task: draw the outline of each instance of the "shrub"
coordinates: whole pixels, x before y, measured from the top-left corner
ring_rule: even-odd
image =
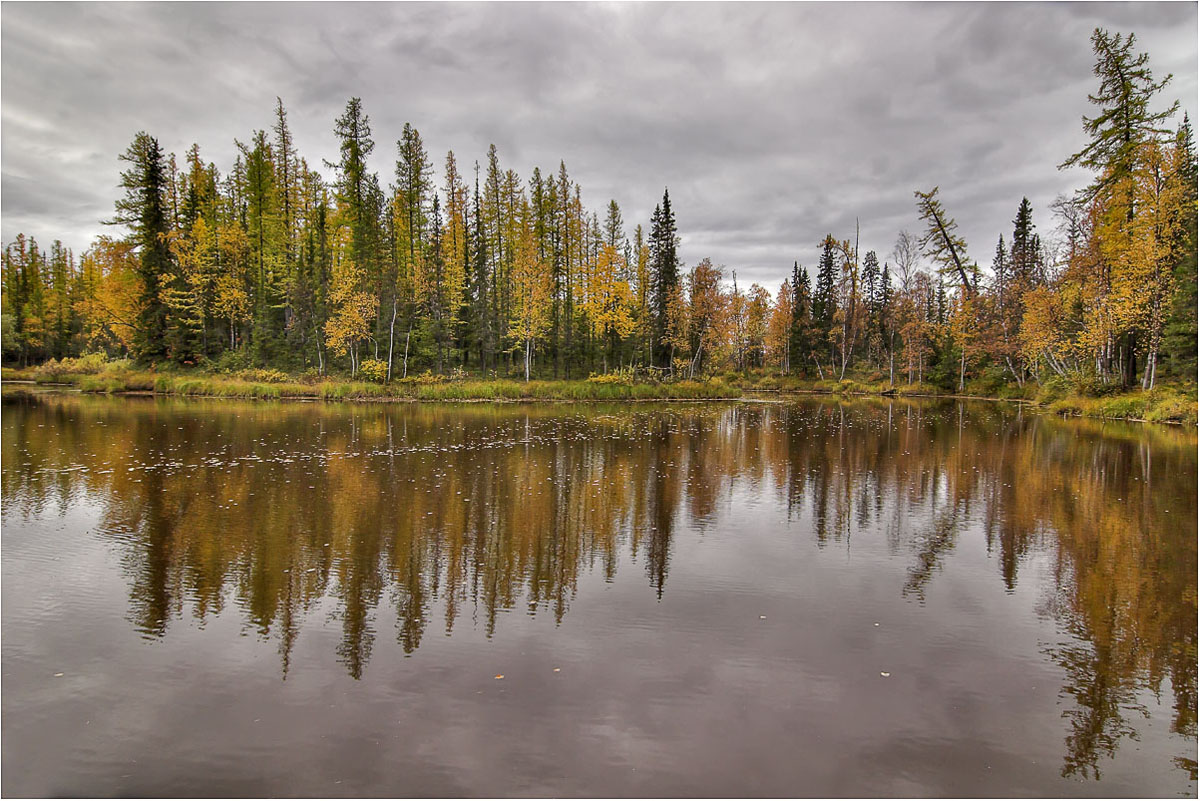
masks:
[[[213,369],[218,372],[230,373],[234,373],[240,370],[249,369],[251,366],[249,355],[245,349],[223,352],[216,360],[212,362]]]
[[[118,363],[109,363],[106,353],[98,352],[84,354],[75,358],[66,357],[61,360],[51,359],[33,370],[35,380],[48,381],[62,380],[69,376],[86,375],[94,375],[109,369]],[[128,366],[127,360],[122,360],[121,365]]]
[[[383,383],[387,378],[388,368],[386,362],[378,359],[364,359],[359,365],[358,373],[363,380],[375,383]]]
[[[264,368],[249,368],[236,371],[232,374],[234,378],[241,380],[252,382],[267,383],[285,383],[290,381],[290,377],[284,372],[276,369]]]
[[[966,382],[965,394],[974,396],[989,397],[996,397],[1009,386],[1003,368],[994,365],[990,365],[982,370],[979,375]]]
[[[1063,376],[1055,375],[1040,384],[1038,391],[1035,397],[1036,402],[1040,404],[1050,404],[1067,396],[1073,389],[1071,383]]]
[[[434,373],[428,369],[414,378],[414,382],[419,385],[429,386],[432,385],[438,385],[444,383],[446,379],[443,375]]]
[[[615,371],[610,373],[600,374],[591,373],[586,381],[593,384],[625,384],[630,383],[631,378],[631,374],[626,371]]]
[[[1122,392],[1122,387],[1117,384],[1103,382],[1098,376],[1084,373],[1073,373],[1062,377],[1056,377],[1069,392],[1080,396],[1093,398],[1102,397]]]

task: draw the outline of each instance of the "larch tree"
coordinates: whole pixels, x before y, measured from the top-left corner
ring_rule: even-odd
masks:
[[[952,274],[966,293],[973,293],[976,289],[977,275],[972,275],[970,266],[967,262],[966,241],[958,234],[956,221],[947,214],[937,196],[940,187],[936,186],[928,192],[914,191],[920,216],[927,226],[926,232],[919,241],[923,253],[938,265],[940,275]]]
[[[689,313],[689,341],[690,349],[689,378],[693,377],[703,366],[705,357],[713,358],[727,341],[727,297],[720,286],[724,271],[705,257],[688,275]]]
[[[525,381],[530,380],[535,344],[549,330],[551,305],[552,277],[548,268],[538,257],[528,208],[526,203],[521,215],[521,223],[516,241],[512,274],[513,290],[509,334],[514,344],[522,350]]]
[[[632,292],[624,276],[626,270],[623,256],[614,244],[606,242],[602,245],[597,267],[592,277],[587,295],[587,315],[594,334],[603,344],[604,363],[603,368],[605,373],[615,360],[619,343],[632,332],[634,325]]]
[[[794,315],[793,311],[794,293],[789,283],[786,279],[781,285],[770,313],[765,339],[766,358],[778,363],[781,375],[786,375],[789,371],[789,359],[793,335]]]
[[[1097,176],[1082,194],[1083,199],[1103,209],[1100,233],[1109,244],[1102,256],[1110,265],[1117,283],[1122,280],[1121,256],[1110,247],[1113,240],[1131,244],[1145,240],[1136,233],[1122,228],[1140,228],[1136,198],[1139,194],[1139,175],[1154,169],[1143,160],[1156,150],[1148,145],[1161,142],[1173,133],[1163,125],[1178,109],[1177,101],[1161,111],[1152,111],[1151,102],[1171,80],[1171,74],[1157,81],[1148,65],[1149,55],[1133,51],[1136,40],[1133,34],[1111,34],[1097,27],[1091,38],[1095,60],[1093,72],[1100,81],[1099,90],[1087,99],[1099,109],[1095,117],[1083,117],[1083,128],[1089,139],[1085,147],[1064,161],[1059,168],[1078,166],[1091,170]],[[1136,381],[1138,354],[1146,348],[1135,326],[1122,326],[1116,348],[1120,364],[1121,383],[1128,386]],[[1125,304],[1117,303],[1118,313],[1128,319]],[[1130,260],[1139,261],[1146,255],[1129,253]]]

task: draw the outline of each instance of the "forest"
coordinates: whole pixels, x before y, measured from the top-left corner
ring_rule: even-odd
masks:
[[[346,377],[383,384],[419,374],[554,379],[594,377],[669,382],[729,373],[836,382],[850,378],[992,395],[1056,380],[1096,392],[1153,387],[1164,379],[1194,387],[1196,372],[1197,158],[1191,121],[1162,97],[1171,77],[1155,78],[1133,35],[1096,30],[1092,37],[1095,65],[1094,115],[1083,118],[1086,146],[1061,162],[1091,171],[1090,184],[1053,202],[1056,230],[1038,232],[1028,198],[1014,198],[1012,229],[998,233],[990,261],[972,256],[936,186],[916,188],[911,200],[916,231],[901,230],[892,244],[861,247],[856,230],[824,234],[817,265],[795,264],[780,287],[739,286],[735,272],[704,258],[692,266],[679,260],[680,227],[667,189],[647,222],[628,226],[615,199],[590,209],[565,164],[524,177],[503,166],[494,144],[481,162],[463,166],[452,151],[436,162],[416,128],[406,123],[396,144],[395,174],[382,178],[367,166],[376,146],[367,110],[353,97],[332,126],[341,157],[325,177],[296,151],[283,102],[278,99],[270,129],[254,130],[224,173],[194,145],[180,159],[142,131],[120,157],[126,166],[111,223],[129,234],[98,237],[80,257],[55,239],[47,249],[23,233],[5,246],[3,258],[3,353],[6,364],[25,366],[95,354],[156,369]]]

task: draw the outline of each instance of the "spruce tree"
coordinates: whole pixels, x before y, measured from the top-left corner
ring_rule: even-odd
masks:
[[[1032,209],[1028,198],[1023,198],[1018,208],[1017,215],[1013,222],[1014,227],[1010,257],[1011,261],[1012,279],[1020,291],[1031,287],[1037,272],[1036,268],[1040,246],[1040,240],[1034,232],[1035,225],[1032,220]]]
[[[168,243],[168,214],[166,204],[166,160],[157,140],[144,131],[137,134],[127,151],[119,158],[131,165],[121,176],[121,185],[126,195],[115,202],[116,213],[111,223],[130,226],[131,239],[138,252],[138,270],[142,285],[141,300],[134,340],[135,355],[141,360],[153,360],[167,356],[167,308],[162,299],[162,285],[171,279],[172,261]]]
[[[833,341],[830,336],[837,305],[835,292],[836,278],[836,266],[835,251],[837,244],[830,233],[823,241],[816,279],[812,297],[813,347],[818,349],[828,342],[830,346],[830,358],[833,359]]]
[[[1185,115],[1175,137],[1175,163],[1180,174],[1180,184],[1184,189],[1185,197],[1181,207],[1181,218],[1176,225],[1177,234],[1172,246],[1171,257],[1175,260],[1174,269],[1175,290],[1171,300],[1170,315],[1164,331],[1163,353],[1167,373],[1191,380],[1196,377],[1197,362],[1197,154],[1190,119]]]
[[[655,360],[660,366],[669,367],[671,347],[662,343],[668,329],[668,303],[678,284],[679,264],[677,254],[677,240],[675,219],[670,205],[669,192],[665,189],[662,203],[656,207],[651,219],[650,249],[651,253],[651,272],[654,291],[654,320],[653,331]]]
[[[789,330],[789,342],[788,347],[790,366],[803,365],[803,370],[807,375],[807,358],[811,347],[810,336],[812,323],[811,316],[812,303],[810,278],[807,270],[795,262],[793,268],[791,285],[793,293],[792,318]]]

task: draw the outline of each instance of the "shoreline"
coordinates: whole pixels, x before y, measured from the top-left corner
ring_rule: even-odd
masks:
[[[824,388],[753,388],[708,381],[637,385],[564,380],[527,382],[504,379],[489,381],[445,382],[412,385],[414,394],[383,394],[381,385],[324,382],[336,390],[327,392],[297,391],[301,384],[258,384],[207,376],[145,375],[153,379],[148,386],[125,387],[125,376],[68,375],[57,381],[6,377],[1,384],[74,390],[81,393],[129,396],[292,401],[310,402],[331,401],[387,404],[410,403],[594,403],[701,402],[736,401],[755,403],[784,403],[790,397],[823,397],[981,401],[1014,404],[1063,417],[1196,427],[1194,419],[1152,419],[1139,415],[1089,414],[1101,399],[1073,395],[1047,403],[1028,398],[918,392]],[[455,396],[455,390],[473,385],[494,391]],[[703,388],[695,394],[687,394],[687,390]]]

